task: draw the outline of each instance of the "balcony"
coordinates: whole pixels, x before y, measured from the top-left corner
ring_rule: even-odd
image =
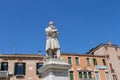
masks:
[[[8,77],[8,71],[0,71],[0,77]]]
[[[95,80],[95,78],[83,78],[85,79],[81,78],[78,80]]]

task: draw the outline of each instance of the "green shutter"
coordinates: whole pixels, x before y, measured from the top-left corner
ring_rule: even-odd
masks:
[[[25,76],[26,70],[26,63],[23,63],[23,73]]]
[[[84,78],[87,78],[87,73],[85,71],[83,75],[84,75]]]
[[[103,65],[106,66],[106,62],[104,58],[103,61]]]
[[[38,70],[37,72],[38,68],[38,63],[36,63],[36,73],[38,76]]]
[[[97,65],[97,60],[95,59],[93,59],[93,64],[96,65]]]
[[[68,57],[68,63],[71,64],[72,64],[71,59],[71,57]]]
[[[91,72],[88,72],[88,77],[91,78],[92,78],[92,76]]]
[[[87,59],[86,57],[87,65],[90,65],[90,61],[88,57]]]
[[[74,58],[76,59],[76,65],[79,65],[79,58],[78,57]]]
[[[82,78],[82,72],[79,72],[79,78]]]
[[[17,70],[17,63],[15,63],[14,66],[14,75],[18,74],[17,73],[16,70],[17,72],[16,68]]]
[[[73,71],[70,71],[70,80],[74,80]]]
[[[98,65],[97,62],[96,58],[95,60],[95,64]]]
[[[8,72],[8,61],[7,64],[6,68],[7,67],[6,71],[7,70]]]
[[[110,80],[110,77],[108,72],[105,72],[106,76],[106,80]]]

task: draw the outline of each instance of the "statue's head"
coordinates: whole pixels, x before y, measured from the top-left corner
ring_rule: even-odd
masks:
[[[54,22],[52,21],[50,21],[49,24],[50,27],[54,27]]]

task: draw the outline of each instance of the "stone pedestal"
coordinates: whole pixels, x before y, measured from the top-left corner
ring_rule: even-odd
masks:
[[[65,60],[59,59],[47,59],[44,63],[43,67],[42,67],[38,70],[40,74],[41,72],[42,75],[42,80],[68,80],[68,70],[71,66],[64,61]]]

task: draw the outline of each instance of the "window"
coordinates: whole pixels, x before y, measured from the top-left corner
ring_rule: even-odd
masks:
[[[78,76],[79,74],[79,79],[83,79],[87,80],[91,79],[90,80],[92,79],[92,72],[88,72],[90,71],[86,72],[82,71],[84,72],[77,72],[79,73]]]
[[[90,59],[88,58],[86,58],[87,65],[90,65]]]
[[[92,64],[97,65],[97,61],[94,57],[93,62],[94,63]]]
[[[73,71],[70,71],[70,80],[74,80],[74,78]]]
[[[98,72],[95,72],[95,80],[100,80],[100,77]]]
[[[102,61],[103,61],[103,65],[106,66],[106,62],[104,58]]]
[[[110,58],[110,56],[108,55],[106,55],[107,60],[111,59]]]
[[[26,64],[24,63],[15,63],[15,68],[14,75],[25,75],[25,68]]]
[[[92,73],[90,72],[88,72],[88,76],[90,80],[92,77]]]
[[[83,72],[78,72],[79,74],[79,78],[82,79],[83,78],[82,73]]]
[[[105,50],[108,50],[107,46],[106,48],[105,46]]]
[[[118,56],[118,60],[120,60],[120,56]]]
[[[115,50],[118,51],[118,48],[116,46]]]
[[[112,73],[114,73],[114,70],[111,63],[109,65]]]
[[[106,80],[110,80],[110,78],[108,72],[105,72],[106,78]]]
[[[68,63],[71,64],[72,64],[71,57],[68,57]]]
[[[43,63],[36,63],[36,74],[39,74],[38,69],[42,67],[43,65]]]
[[[78,57],[74,58],[76,59],[76,65],[79,65],[79,58]]]
[[[1,62],[0,65],[0,70],[3,71],[7,71],[8,69],[8,62]]]
[[[109,65],[111,70],[113,69],[111,62]]]
[[[87,77],[87,72],[83,72],[83,75],[86,80]]]
[[[117,75],[113,75],[113,80],[118,80],[116,76]]]

